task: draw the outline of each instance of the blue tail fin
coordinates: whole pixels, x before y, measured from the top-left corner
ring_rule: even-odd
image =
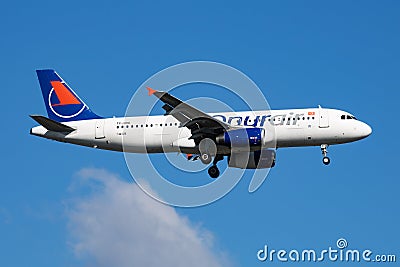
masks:
[[[45,104],[49,118],[56,121],[62,122],[78,120],[97,119],[101,117],[92,112],[89,108],[79,97],[63,80],[54,70],[49,69],[47,70],[36,70]]]

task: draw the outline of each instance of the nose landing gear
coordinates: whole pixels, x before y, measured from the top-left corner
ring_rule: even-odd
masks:
[[[331,158],[327,157],[328,150],[327,152],[328,145],[327,144],[323,144],[319,147],[321,147],[321,151],[323,156],[322,162],[323,160],[323,164],[328,165],[330,164],[330,159]]]

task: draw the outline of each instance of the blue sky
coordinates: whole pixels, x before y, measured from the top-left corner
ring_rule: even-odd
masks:
[[[334,245],[338,238],[345,237],[352,248],[369,249],[382,253],[395,253],[399,258],[400,234],[398,157],[400,128],[396,117],[399,97],[400,28],[399,3],[395,1],[339,1],[323,3],[319,1],[287,1],[256,3],[238,2],[194,1],[146,3],[95,1],[68,1],[64,3],[51,1],[9,1],[2,4],[0,19],[1,40],[0,45],[3,128],[1,132],[3,152],[0,185],[0,266],[62,266],[107,265],[90,250],[84,250],[87,256],[81,257],[73,251],[78,240],[83,241],[82,232],[76,230],[80,225],[73,212],[94,212],[83,208],[76,202],[94,200],[106,193],[86,185],[91,183],[83,178],[82,169],[92,168],[95,177],[98,169],[104,169],[113,180],[127,182],[131,180],[122,154],[79,147],[41,139],[29,135],[29,129],[36,124],[27,115],[36,113],[46,114],[35,72],[39,68],[55,68],[95,112],[104,116],[123,116],[131,96],[139,85],[156,72],[174,64],[196,60],[210,60],[230,65],[246,73],[262,89],[272,108],[294,108],[322,106],[347,110],[372,126],[374,133],[365,140],[350,144],[330,147],[331,166],[323,167],[319,148],[282,149],[278,151],[277,167],[273,169],[262,187],[252,195],[247,192],[250,175],[246,175],[234,190],[220,201],[204,207],[168,209],[168,214],[177,214],[179,223],[203,229],[187,235],[201,236],[204,232],[212,234],[215,252],[234,266],[281,266],[285,263],[258,263],[255,253],[266,244],[276,249],[321,249]],[[185,99],[199,93],[179,91],[178,97]],[[132,243],[131,250],[138,250],[137,243]],[[155,252],[149,252],[148,257],[154,257]],[[338,266],[327,261],[326,266]]]

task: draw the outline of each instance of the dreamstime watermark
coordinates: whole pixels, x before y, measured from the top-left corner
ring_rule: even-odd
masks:
[[[143,191],[155,199],[166,204],[182,207],[192,207],[205,205],[220,199],[232,190],[244,175],[245,170],[240,168],[226,168],[217,179],[210,179],[208,183],[200,186],[185,186],[173,183],[170,176],[181,176],[186,173],[190,180],[190,173],[201,172],[208,177],[205,168],[210,167],[203,164],[199,164],[200,160],[196,162],[183,162],[183,156],[177,156],[177,149],[188,144],[190,140],[190,130],[172,116],[164,116],[165,120],[161,123],[148,115],[164,113],[160,105],[156,106],[161,101],[154,96],[148,97],[146,87],[148,87],[174,95],[174,91],[191,84],[201,84],[214,86],[214,91],[211,96],[201,95],[200,100],[207,103],[207,108],[201,111],[217,110],[221,113],[211,114],[214,118],[225,122],[223,114],[229,113],[230,118],[236,119],[240,117],[242,124],[255,127],[256,123],[261,123],[262,118],[267,119],[270,115],[270,107],[262,92],[248,76],[233,67],[220,63],[204,61],[197,61],[183,63],[169,67],[157,73],[144,82],[135,92],[126,110],[125,121],[117,122],[122,125],[129,124],[129,117],[141,115],[143,119],[141,123],[143,128],[143,135],[130,135],[128,130],[121,133],[122,137],[125,160],[132,177]],[[254,170],[249,186],[249,193],[257,190],[266,178],[270,168]],[[263,127],[270,141],[268,149],[275,150],[276,145],[275,128],[266,123]],[[159,162],[165,159],[158,157],[156,162],[147,153],[160,152],[157,144],[163,144],[163,152],[172,152],[164,154],[166,162]],[[234,103],[238,102],[245,103],[247,112],[243,119],[235,111]],[[165,173],[161,166],[167,164],[173,166],[177,171]],[[227,94],[231,99],[226,103],[222,103],[216,96]],[[141,144],[136,147],[130,147],[130,138],[136,138]],[[182,99],[185,103],[195,106],[192,101],[199,102],[199,98],[195,99]],[[262,111],[262,115],[256,115],[253,111]],[[178,134],[172,129],[178,129]],[[251,118],[255,121],[250,123]],[[143,149],[138,151],[138,147]],[[128,127],[119,127],[125,129]]]
[[[257,259],[262,262],[267,262],[265,261],[274,262],[319,262],[327,261],[336,262],[370,262],[391,263],[396,262],[396,255],[391,253],[383,254],[375,254],[372,250],[368,249],[361,250],[357,249],[349,249],[347,240],[343,238],[339,238],[336,243],[336,247],[329,246],[327,249],[318,250],[312,249],[305,249],[301,250],[295,249],[288,250],[282,249],[277,250],[268,248],[268,245],[264,245],[263,249],[258,250],[257,255]]]

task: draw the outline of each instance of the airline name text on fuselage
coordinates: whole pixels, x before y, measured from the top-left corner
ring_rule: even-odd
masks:
[[[267,121],[273,126],[288,125],[296,125],[298,121],[305,117],[304,113],[296,114],[291,112],[287,114],[271,115],[260,115],[249,117],[251,116],[226,116],[221,114],[213,115],[213,117],[231,125],[235,126],[239,126],[243,125],[244,126],[263,127]],[[309,115],[308,119],[316,119],[314,114],[310,116]]]

